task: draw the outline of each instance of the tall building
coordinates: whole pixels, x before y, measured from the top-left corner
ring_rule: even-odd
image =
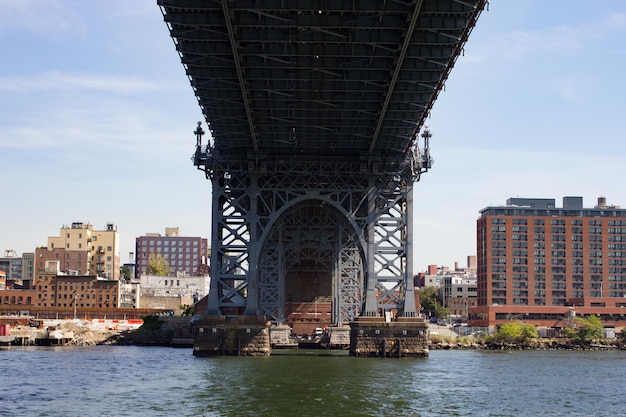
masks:
[[[104,230],[94,230],[93,225],[75,221],[71,226],[61,226],[59,237],[48,237],[47,251],[40,247],[37,251],[37,267],[41,270],[46,261],[59,261],[61,271],[68,273],[73,270],[75,274],[85,275],[89,274],[115,280],[119,279],[120,268],[119,237],[116,226],[109,222]]]
[[[573,314],[584,315],[596,314],[606,324],[622,326],[626,323],[626,215],[626,209],[607,205],[605,197],[599,197],[597,206],[584,209],[582,197],[563,197],[563,208],[557,208],[554,199],[509,198],[504,206],[490,206],[481,210],[477,225],[477,307],[470,310],[470,324],[478,326],[493,326],[514,319],[542,326],[559,328],[564,327]]]
[[[167,261],[171,269],[171,275],[180,277],[199,276],[203,276],[208,274],[208,239],[199,237],[189,237],[179,236],[179,229],[177,228],[166,228],[166,233],[164,237],[156,233],[152,233],[136,238],[136,252],[135,277],[139,278],[143,275],[149,273],[148,269],[150,262],[150,256],[161,256]]]

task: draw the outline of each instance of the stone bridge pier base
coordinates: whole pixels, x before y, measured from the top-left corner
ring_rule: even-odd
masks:
[[[428,341],[428,324],[420,317],[402,317],[390,322],[385,321],[384,317],[359,317],[351,323],[350,342],[350,356],[398,358],[404,357],[413,358],[425,358],[429,356]]]
[[[263,316],[236,316],[206,315],[204,316],[196,316],[192,322],[194,341],[193,354],[197,356],[267,356],[271,355],[270,334],[269,329],[271,323]]]

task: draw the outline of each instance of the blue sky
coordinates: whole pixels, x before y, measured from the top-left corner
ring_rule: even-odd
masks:
[[[48,236],[58,236],[60,226],[77,221],[92,223],[99,230],[112,221],[120,233],[121,259],[125,262],[137,236],[178,226],[184,235],[210,237],[210,184],[191,162],[196,122],[203,118],[155,0],[115,0],[104,2],[77,0],[0,0],[0,176],[1,180],[0,251],[15,249],[19,254],[46,244]],[[593,3],[580,0],[492,0],[476,26],[428,120],[432,132],[431,149],[436,164],[415,186],[415,273],[430,264],[464,266],[466,257],[475,253],[475,222],[482,207],[504,204],[508,197],[556,198],[559,207],[563,196],[583,196],[586,207],[593,206],[600,195],[606,196],[609,203],[626,207],[626,145],[622,123],[626,115],[626,1],[604,0]]]

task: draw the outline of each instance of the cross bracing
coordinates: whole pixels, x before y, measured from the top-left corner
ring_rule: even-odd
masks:
[[[278,324],[284,320],[289,283],[299,273],[320,271],[329,279],[335,325],[346,324],[359,315],[375,316],[387,309],[406,316],[417,315],[412,278],[412,185],[433,165],[429,149],[430,133],[424,123],[487,0],[157,0],[212,136],[202,144],[204,132],[199,122],[194,163],[212,182],[211,288],[206,314],[223,314],[233,310],[265,315]]]
[[[395,0],[158,0],[175,45],[208,124],[216,148],[231,155],[246,156],[249,151],[291,156],[294,152],[312,156],[338,156],[356,159],[364,154],[399,161],[415,140],[465,43],[486,0]]]

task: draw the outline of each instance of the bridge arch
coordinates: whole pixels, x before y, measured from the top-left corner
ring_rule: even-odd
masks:
[[[364,248],[359,239],[360,232],[341,209],[331,202],[316,198],[304,197],[293,201],[282,209],[280,214],[267,229],[261,242],[257,271],[258,305],[260,312],[277,324],[292,324],[303,315],[316,324],[312,327],[338,326],[345,325],[359,315],[363,303],[365,279]],[[321,306],[312,319],[308,311],[313,304]],[[330,310],[331,316],[325,314]]]

